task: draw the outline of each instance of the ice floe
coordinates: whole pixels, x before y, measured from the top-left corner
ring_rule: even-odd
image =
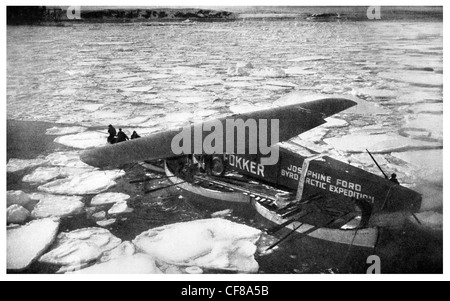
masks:
[[[224,83],[224,86],[228,88],[239,88],[252,89],[256,88],[260,86],[260,84],[256,82],[244,81],[228,81]]]
[[[215,97],[210,97],[192,96],[183,96],[181,97],[177,97],[175,100],[178,102],[186,104],[198,103],[201,102],[214,101]]]
[[[38,183],[44,183],[49,181],[59,176],[61,176],[61,171],[59,167],[38,167],[38,168],[34,170],[31,174],[25,175],[22,180],[23,182]]]
[[[28,218],[30,216],[30,212],[28,210],[21,206],[16,204],[13,204],[7,208],[7,223],[10,224],[21,224],[25,222]]]
[[[425,103],[421,104],[418,104],[410,106],[405,107],[405,109],[411,112],[416,113],[428,113],[435,114],[442,113],[443,111],[443,107],[444,107],[443,103]]]
[[[108,210],[108,214],[113,215],[114,215],[133,212],[133,209],[128,207],[127,202],[125,201],[120,201],[116,203]]]
[[[428,131],[424,129],[402,129],[398,132],[403,136],[405,136],[414,139],[422,139],[431,137],[431,133]]]
[[[174,74],[182,76],[203,76],[207,75],[207,71],[204,69],[192,67],[180,66],[178,66],[171,69],[171,73]]]
[[[44,183],[56,178],[61,177],[65,178],[70,177],[84,173],[92,170],[95,168],[85,165],[88,167],[39,167],[29,174],[24,176],[22,180],[23,182],[36,183]]]
[[[107,219],[109,220],[105,220],[97,221],[96,224],[101,227],[107,227],[115,223],[116,221],[116,219]]]
[[[190,267],[185,268],[185,272],[188,274],[203,274],[203,270],[200,267],[194,266]]]
[[[304,57],[300,57],[292,59],[289,59],[288,62],[299,62],[316,61],[325,60],[329,60],[333,57],[327,56],[306,56]]]
[[[78,126],[74,126],[70,127],[53,127],[46,130],[46,135],[65,135],[78,133],[86,131],[87,129],[86,127]]]
[[[264,67],[264,68],[252,70],[250,73],[251,77],[252,76],[267,78],[280,78],[285,77],[287,76],[283,69],[270,67]]]
[[[313,142],[318,142],[322,141],[324,137],[330,130],[326,128],[322,127],[318,127],[303,133],[298,136],[299,139],[310,143]],[[299,142],[299,144],[303,145],[303,142]]]
[[[438,102],[442,102],[443,98],[442,93],[443,92],[439,90],[435,88],[431,90],[427,89],[423,89],[419,91],[411,91],[408,93],[406,93],[399,95],[395,101],[398,103],[404,103],[409,105],[415,103],[421,103]]]
[[[286,74],[290,76],[305,75],[311,75],[316,73],[309,68],[303,67],[290,67],[286,69],[284,69],[285,73]]]
[[[293,88],[297,87],[297,85],[293,83],[285,81],[284,81],[270,80],[272,81],[268,81],[264,82],[264,84],[269,85],[283,87]]]
[[[225,217],[231,215],[231,213],[234,211],[231,209],[226,209],[224,210],[218,211],[211,214],[212,219],[213,218],[220,217]]]
[[[102,228],[85,228],[67,232],[63,232],[58,235],[55,244],[51,250],[42,256],[39,260],[41,262],[60,265],[71,266],[79,266],[84,263],[92,262],[100,258],[104,252],[109,251],[120,245],[122,241],[107,230]]]
[[[126,200],[130,198],[130,196],[126,194],[122,193],[114,192],[107,192],[96,195],[92,198],[91,202],[91,206],[99,206],[109,204],[113,204],[126,201]]]
[[[101,107],[105,105],[103,104],[98,104],[92,103],[94,104],[86,104],[81,107],[84,109],[84,110],[92,112],[97,110],[101,108]]]
[[[440,143],[416,140],[404,137],[397,134],[364,135],[355,135],[351,134],[337,138],[330,138],[323,140],[328,144],[332,145],[335,148],[350,153],[358,153],[365,152],[367,149],[373,153],[385,153],[425,149],[436,149],[441,147]]]
[[[7,207],[8,207],[15,204],[23,207],[27,207],[27,206],[32,200],[28,194],[20,190],[9,190],[11,191],[7,191]]]
[[[126,256],[130,256],[135,254],[136,252],[135,246],[130,242],[128,241],[124,241],[119,245],[115,248],[109,251],[104,252],[102,256],[99,261],[102,262],[106,262],[111,260],[114,259]]]
[[[107,134],[101,132],[95,131],[87,131],[80,133],[71,135],[67,135],[59,137],[54,140],[57,143],[72,147],[81,149],[85,149],[93,147],[104,146],[107,142]]]
[[[423,179],[427,181],[442,185],[443,183],[443,149],[438,149],[436,150],[424,150],[416,151],[398,152],[392,153],[392,157],[393,156],[402,160],[409,164],[409,169],[412,169],[416,171],[414,174],[419,178]]]
[[[79,270],[73,273],[80,274],[161,274],[161,272],[156,265],[154,258],[148,255],[142,254],[133,254],[135,255],[121,257],[105,262],[96,264],[86,268]]]
[[[385,134],[391,131],[391,129],[387,127],[382,124],[374,124],[376,125],[361,126],[363,125],[358,126],[354,126],[350,127],[349,132],[354,135],[370,135],[381,134]],[[353,123],[358,120],[353,121],[352,119],[352,123]]]
[[[98,211],[100,212],[96,212],[92,214],[91,213],[91,218],[95,220],[96,221],[101,221],[105,219],[106,217],[106,212],[104,211]]]
[[[40,199],[39,203],[36,205],[30,215],[35,219],[45,218],[50,217],[63,217],[75,215],[81,213],[84,207],[84,203],[80,201],[84,198],[80,196],[69,196],[51,195],[47,195]]]
[[[377,75],[383,78],[403,82],[409,83],[414,85],[435,87],[439,87],[443,86],[443,75],[437,73],[422,71],[403,71],[399,72],[395,71],[393,72],[382,72]]]
[[[137,236],[133,241],[137,249],[158,259],[171,264],[180,265],[198,266],[204,268],[208,268],[230,270],[249,273],[257,271],[259,267],[254,258],[254,254],[256,250],[255,242],[259,239],[261,232],[260,230],[219,218],[198,220],[189,222],[185,222],[168,225],[149,230]]]
[[[219,79],[202,79],[198,80],[195,80],[189,81],[189,85],[190,84],[197,87],[210,86],[223,84],[223,81]]]
[[[12,158],[8,161],[7,166],[7,172],[15,172],[26,169],[26,168],[35,167],[41,165],[43,165],[47,163],[47,159],[20,159]]]
[[[283,90],[292,89],[291,87],[282,86],[274,85],[262,85],[260,88],[260,89],[272,91],[279,91]]]
[[[416,116],[407,116],[405,124],[403,126],[404,129],[412,129],[410,128],[418,129],[422,129],[426,130],[430,132],[430,137],[436,139],[443,140],[443,119],[442,115],[428,114],[420,114]]]
[[[346,127],[348,126],[348,122],[342,119],[334,118],[330,117],[325,119],[326,121],[327,122],[323,125],[321,126],[328,128],[337,128]]]
[[[119,92],[147,92],[153,89],[153,87],[151,86],[144,86],[142,87],[133,87],[121,88],[120,87]]]
[[[398,95],[398,91],[388,90],[379,88],[375,88],[371,87],[371,88],[366,87],[364,88],[359,88],[355,91],[356,95],[371,98],[378,99],[389,98],[394,98]]]
[[[114,180],[123,176],[125,172],[121,170],[108,170],[104,171],[94,170],[95,171],[90,171],[67,178],[52,181],[38,187],[38,190],[50,193],[57,194],[79,195],[96,194],[100,193],[117,184]]]
[[[264,108],[263,106],[255,105],[248,103],[242,103],[240,104],[230,105],[229,108],[230,111],[235,114],[242,114],[254,111],[259,109],[263,109]]]
[[[239,62],[233,67],[228,68],[227,73],[228,75],[233,76],[248,76],[250,73],[251,69],[253,69],[254,68],[252,64],[249,62]]]
[[[56,236],[59,226],[59,220],[55,219],[42,219],[29,222],[28,224],[15,228],[7,230],[7,269],[16,270],[22,270],[26,268],[41,255],[51,246]]]
[[[85,163],[80,160],[80,155],[78,151],[74,151],[76,152],[57,152],[50,154],[46,157],[46,159],[51,165],[56,166],[75,167],[80,168],[84,168],[93,169],[92,167]]]
[[[194,115],[192,113],[188,112],[179,112],[175,113],[168,113],[164,119],[165,122],[186,122],[191,121]]]

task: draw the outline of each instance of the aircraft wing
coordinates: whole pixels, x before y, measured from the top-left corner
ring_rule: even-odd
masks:
[[[215,146],[220,145],[222,152],[230,152],[227,146],[234,142],[234,153],[238,153],[236,150],[240,140],[251,141],[262,131],[260,120],[267,120],[267,146],[280,142],[288,140],[324,123],[324,118],[328,117],[356,105],[354,101],[342,98],[324,98],[311,101],[303,102],[256,111],[243,114],[237,114],[188,126],[188,127],[155,133],[145,137],[128,141],[87,150],[81,156],[81,160],[90,165],[101,168],[116,167],[128,163],[177,157],[181,154],[173,150],[173,140],[179,138],[183,130],[191,133],[190,139],[184,139],[188,144],[189,154],[205,154],[205,149],[198,151],[205,139],[211,140],[211,134],[214,130]],[[248,125],[256,124],[255,131],[245,129],[245,135],[240,137],[234,128],[234,134],[231,139],[227,132],[227,122],[232,122],[241,121]],[[274,120],[278,120],[279,126],[278,132],[279,136],[278,141],[273,141],[271,129]],[[249,149],[248,142],[244,150],[248,153]]]

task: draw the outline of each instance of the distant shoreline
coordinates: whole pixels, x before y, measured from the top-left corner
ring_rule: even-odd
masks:
[[[88,23],[167,23],[181,22],[185,23],[204,22],[222,22],[256,20],[268,21],[273,20],[292,20],[320,22],[370,21],[368,14],[368,7],[364,6],[356,7],[282,7],[221,7],[217,9],[193,8],[107,8],[72,7],[75,8],[68,13],[68,7],[43,7],[27,7],[7,6],[7,25],[26,25],[63,26],[71,24]],[[372,21],[443,21],[443,7],[379,7],[379,19]]]

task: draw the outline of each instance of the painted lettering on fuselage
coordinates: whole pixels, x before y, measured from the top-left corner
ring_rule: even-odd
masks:
[[[307,170],[307,176],[304,182],[310,186],[318,188],[336,194],[342,195],[346,197],[360,199],[369,199],[373,203],[375,202],[375,198],[372,196],[362,192],[362,185],[355,183],[342,179],[335,179],[328,175],[323,174],[319,172],[315,172],[311,170]]]
[[[308,186],[320,189],[321,190],[345,196],[346,197],[360,199],[364,198],[371,200],[373,204],[375,202],[375,198],[367,193],[363,193],[362,184],[354,183],[350,181],[338,178],[336,179],[329,175],[324,174],[313,170],[308,170],[306,173],[305,182]],[[288,168],[281,170],[281,176],[287,177],[294,180],[299,181],[301,177],[301,173],[302,171],[300,167],[291,164]]]
[[[264,165],[258,164],[257,162],[246,159],[246,158],[234,155],[227,155],[228,159],[228,164],[233,167],[247,172],[258,176],[265,177],[264,173],[265,169],[264,170]]]
[[[300,179],[301,173],[302,168],[300,166],[292,165],[292,164],[285,168],[282,168],[281,171],[281,176],[284,177],[298,181]]]

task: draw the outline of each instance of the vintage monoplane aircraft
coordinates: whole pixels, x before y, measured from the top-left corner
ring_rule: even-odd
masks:
[[[315,153],[299,145],[280,143],[325,123],[325,118],[356,105],[354,101],[342,98],[321,98],[252,112],[228,116],[172,130],[160,132],[138,139],[88,150],[80,157],[85,163],[101,168],[116,167],[127,163],[163,161],[166,174],[173,184],[185,190],[222,201],[251,203],[260,214],[278,225],[269,232],[273,233],[285,227],[295,232],[334,242],[374,248],[378,235],[378,228],[369,224],[370,216],[380,212],[403,211],[413,212],[420,209],[421,195],[414,191],[389,180],[320,153]]]

